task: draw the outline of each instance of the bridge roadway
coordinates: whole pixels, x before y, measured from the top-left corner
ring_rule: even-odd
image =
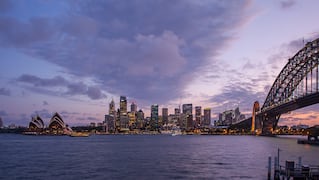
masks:
[[[261,118],[266,116],[271,117],[279,116],[282,114],[299,109],[305,107],[319,103],[319,92],[311,94],[301,97],[297,98],[285,103],[283,103],[273,108],[270,108],[263,111],[258,112],[256,116],[261,120]],[[240,128],[247,129],[251,128],[252,118],[253,117],[250,117],[238,123],[232,125],[232,128]]]
[[[290,112],[298,109],[318,103],[319,103],[319,92],[318,92],[311,94],[300,97],[296,99],[294,99],[276,106],[273,108],[266,109],[259,112],[257,112],[256,116],[260,116],[264,115],[271,116],[275,116]]]

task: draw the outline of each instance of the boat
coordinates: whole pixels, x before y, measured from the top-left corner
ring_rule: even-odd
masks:
[[[70,135],[70,137],[88,137],[90,134],[86,132],[72,132]]]
[[[318,145],[319,145],[319,126],[315,126],[311,128],[309,128],[309,132],[308,137],[306,140],[300,139],[298,139],[297,143],[300,144]]]
[[[173,136],[182,135],[182,133],[180,129],[179,128],[175,128],[172,130],[172,134],[171,135]]]

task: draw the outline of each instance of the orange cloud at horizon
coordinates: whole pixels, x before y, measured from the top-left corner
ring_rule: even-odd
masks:
[[[312,126],[317,125],[319,124],[319,112],[315,111],[309,111],[305,112],[292,112],[287,114],[283,114],[280,118],[278,125],[287,125],[289,126],[301,124]]]

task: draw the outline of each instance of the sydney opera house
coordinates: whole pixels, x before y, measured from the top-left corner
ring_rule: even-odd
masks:
[[[62,117],[56,112],[51,119],[47,128],[45,126],[43,121],[39,115],[37,115],[34,117],[32,117],[32,119],[30,123],[29,124],[28,132],[25,133],[28,134],[39,134],[58,135],[63,135],[67,134],[72,130],[68,128],[68,127],[64,122],[62,119]]]

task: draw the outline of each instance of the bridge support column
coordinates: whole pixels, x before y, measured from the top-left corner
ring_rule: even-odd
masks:
[[[264,116],[262,122],[263,122],[262,125],[262,134],[265,135],[273,135],[273,133],[277,126],[279,118],[280,118],[280,115],[276,115],[278,116]]]

